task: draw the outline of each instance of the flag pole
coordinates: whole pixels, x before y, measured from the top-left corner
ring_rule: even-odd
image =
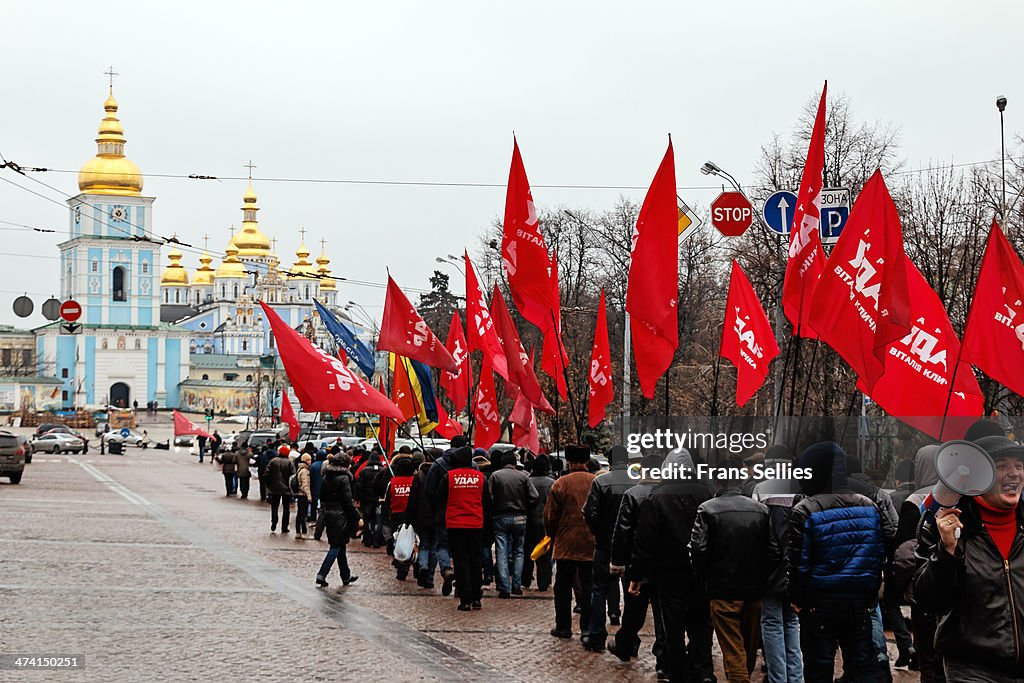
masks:
[[[364,417],[366,418],[369,424],[375,440],[383,455],[384,460],[392,476],[395,475],[391,466],[390,457],[384,450],[383,446],[380,441],[377,431],[374,429],[372,421],[367,413],[363,412]],[[379,418],[386,420],[392,419],[381,416]]]
[[[552,331],[556,333],[556,340],[558,344],[558,363],[561,368],[562,378],[566,385],[567,396],[573,421],[577,442],[580,440],[580,429],[578,421],[578,417],[572,392],[567,373],[567,365],[562,361],[563,355],[568,356],[561,338],[560,326],[557,324],[553,310],[549,310],[553,325]],[[558,394],[556,381],[556,397]],[[557,412],[557,403],[556,405],[556,414]]]
[[[419,415],[420,413],[420,406],[417,401],[415,393],[412,389],[411,372],[415,372],[411,368],[407,358],[396,354],[396,362],[399,358],[406,373],[410,389],[411,397],[416,413],[416,417],[418,429],[418,438],[421,448],[425,455],[426,449],[423,439],[423,436],[419,429],[420,423]],[[423,410],[425,416],[425,406]],[[417,375],[417,381],[419,380]]]

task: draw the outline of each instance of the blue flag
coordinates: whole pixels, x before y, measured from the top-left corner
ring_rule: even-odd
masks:
[[[375,361],[372,351],[359,341],[351,330],[337,319],[334,314],[321,304],[318,300],[314,300],[317,309],[321,320],[337,345],[344,349],[348,357],[353,360],[368,378],[372,378],[375,368]]]

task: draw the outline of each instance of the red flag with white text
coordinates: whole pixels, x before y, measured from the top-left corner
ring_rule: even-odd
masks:
[[[389,275],[383,318],[376,349],[390,351],[396,354],[420,361],[429,366],[452,372],[456,371],[456,362],[442,343],[430,329],[403,292]]]
[[[512,435],[512,443],[517,446],[529,448],[534,453],[539,453],[539,432],[534,407],[521,391],[515,401],[509,420],[513,424]]]
[[[605,417],[607,405],[613,400],[614,396],[606,308],[605,294],[603,287],[600,296],[589,373],[588,423],[591,428],[596,427]]]
[[[562,342],[561,331],[561,318],[558,264],[556,251],[551,260],[551,268],[549,285],[551,289],[553,299],[556,303],[551,310],[553,318],[553,324],[543,335],[541,366],[544,371],[555,380],[557,392],[563,400],[567,398],[567,386],[565,376],[569,361],[569,357]]]
[[[967,428],[983,414],[983,395],[969,363],[965,362],[960,355],[960,344],[940,299],[914,265],[907,259],[907,266],[912,325],[908,334],[890,345],[885,358],[885,371],[869,393],[873,400],[889,414],[941,441],[962,438]],[[943,418],[948,400],[948,417]],[[949,391],[955,373],[955,386]],[[960,369],[954,370],[959,357]]]
[[[509,380],[508,365],[502,345],[471,262],[467,250],[464,255],[466,283],[467,319],[467,331],[468,347],[470,351],[480,350],[483,354],[483,365],[490,367],[504,379]]]
[[[473,446],[487,449],[499,440],[501,429],[501,420],[498,410],[498,401],[494,381],[493,372],[491,366],[483,365],[474,405],[474,423]]]
[[[509,397],[514,397],[520,388],[525,394],[528,400],[535,405],[541,405],[545,400],[540,384],[530,365],[530,360],[523,347],[519,333],[515,326],[503,297],[495,283],[492,294],[491,307],[492,317],[502,343],[508,367],[509,377],[505,385],[505,391]]]
[[[817,336],[808,323],[811,311],[811,296],[819,278],[825,267],[825,256],[820,239],[821,197],[823,186],[825,126],[827,80],[819,102],[794,212],[790,233],[788,259],[782,293],[782,301],[784,313],[793,326],[793,334],[816,340]]]
[[[638,378],[644,398],[653,398],[657,381],[669,368],[678,345],[678,214],[673,149],[671,141],[643,203],[633,234],[627,288],[626,309],[630,316],[632,343]]]
[[[502,263],[514,304],[524,318],[534,324],[543,332],[552,326],[550,290],[546,287],[550,262],[546,244],[539,228],[539,223],[529,184],[517,142],[514,136],[514,147],[507,188],[502,241]]]
[[[737,381],[736,400],[738,406],[743,406],[763,384],[767,376],[770,363],[780,352],[768,318],[757,295],[738,262],[733,260],[720,347],[720,356],[732,362],[737,369]]]
[[[863,386],[870,390],[884,371],[886,350],[889,344],[905,336],[911,327],[907,261],[904,251],[901,224],[896,208],[880,172],[876,171],[865,185],[856,201],[840,239],[833,249],[813,294],[810,323],[821,339],[838,352],[857,373]]]
[[[993,221],[979,273],[964,334],[962,360],[972,364],[1019,395],[1024,396],[1024,295],[1024,266],[997,223]]]
[[[469,359],[469,351],[458,310],[454,310],[447,338],[446,347],[457,363],[457,371],[453,373],[442,370],[439,375],[438,383],[446,392],[456,411],[460,412],[466,408],[471,385],[471,369]]]
[[[272,308],[261,300],[260,304],[269,323],[286,373],[303,410],[311,412],[328,412],[333,414],[343,411],[363,412],[400,418],[401,414],[397,407],[385,396],[350,371],[344,363],[320,349],[284,322]]]
[[[194,435],[198,436],[211,437],[209,433],[197,424],[191,421],[181,413],[176,410],[173,411],[174,429],[174,436],[187,435]]]
[[[393,355],[391,361],[393,371],[392,380],[392,401],[401,411],[403,421],[408,420],[417,415],[419,411],[416,406],[413,391],[406,364],[402,362],[400,357]]]

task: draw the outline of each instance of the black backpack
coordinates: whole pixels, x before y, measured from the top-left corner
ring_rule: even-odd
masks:
[[[298,479],[297,474],[292,474],[289,480],[289,488],[292,494],[297,496],[301,493]]]

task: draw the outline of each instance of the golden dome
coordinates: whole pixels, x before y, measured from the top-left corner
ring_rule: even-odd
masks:
[[[201,265],[197,270],[192,280],[192,285],[213,285],[214,270],[211,266],[213,259],[205,249],[203,254],[199,259]]]
[[[297,260],[290,269],[289,274],[289,279],[317,279],[317,272],[315,267],[308,259],[310,252],[305,246],[304,241],[296,252]]]
[[[188,286],[189,282],[188,272],[181,264],[182,253],[177,248],[173,248],[168,255],[170,263],[163,271],[161,277],[161,286]]]
[[[224,278],[243,278],[246,276],[244,264],[238,259],[239,250],[235,243],[235,238],[233,237],[225,251],[226,256],[221,265],[215,272],[214,277],[219,279]]]
[[[257,198],[250,182],[247,190],[243,196],[243,222],[241,231],[234,237],[234,241],[238,248],[238,255],[243,256],[268,256],[270,252],[270,239],[259,229],[255,213],[260,209],[256,206]]]
[[[317,273],[321,276],[320,290],[336,290],[335,280],[330,277],[331,273],[330,269],[327,267],[331,260],[326,255],[324,249],[322,249],[321,255],[315,260],[318,265]]]
[[[143,185],[143,179],[139,168],[131,161],[124,156],[124,146],[126,142],[122,126],[116,114],[119,107],[110,90],[110,94],[104,104],[106,115],[101,122],[97,139],[97,155],[85,163],[80,170],[78,182],[80,191],[93,194],[127,196],[140,196]]]

